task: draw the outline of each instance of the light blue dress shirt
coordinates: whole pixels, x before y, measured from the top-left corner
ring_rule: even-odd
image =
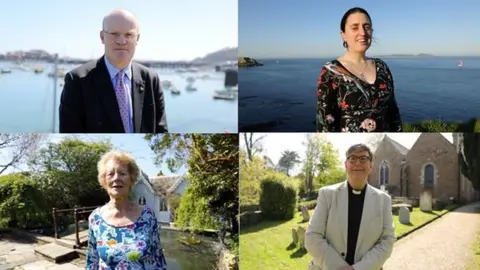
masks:
[[[124,78],[124,84],[126,88],[127,93],[129,102],[129,125],[127,134],[128,133],[134,133],[133,122],[133,107],[132,90],[131,92],[132,86],[132,64],[130,63],[124,70],[125,75]],[[116,76],[120,70],[110,63],[106,57],[104,57],[105,63],[111,79],[113,86],[115,86],[117,82],[117,80]]]

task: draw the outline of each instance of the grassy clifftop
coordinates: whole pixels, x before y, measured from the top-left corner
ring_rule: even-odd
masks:
[[[467,132],[472,133],[470,132],[480,133],[480,119],[472,119],[466,123],[456,122],[446,122],[437,120],[427,121],[419,123],[405,123],[403,127],[405,132]]]

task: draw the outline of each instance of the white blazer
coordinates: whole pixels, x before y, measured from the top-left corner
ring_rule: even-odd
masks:
[[[317,203],[305,234],[305,248],[313,258],[309,266],[309,270],[336,270],[349,264],[346,262],[348,225],[348,190],[347,181],[324,187],[319,190]],[[367,184],[365,198],[354,259],[354,270],[380,270],[391,254],[396,240],[391,208],[391,198],[387,193]]]

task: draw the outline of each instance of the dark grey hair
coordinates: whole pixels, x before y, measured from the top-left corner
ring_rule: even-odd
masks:
[[[373,155],[371,149],[365,144],[356,144],[354,145],[353,145],[347,150],[346,154],[346,158],[347,158],[354,152],[361,152],[365,151],[368,152],[370,160],[374,159],[373,158]]]

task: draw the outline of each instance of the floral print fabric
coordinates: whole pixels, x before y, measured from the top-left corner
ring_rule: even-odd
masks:
[[[374,83],[370,84],[360,79],[347,70],[338,60],[327,62],[321,70],[317,83],[317,132],[402,132],[402,123],[399,111],[394,94],[394,84],[392,75],[386,63],[377,58],[373,58],[376,68],[376,78]]]
[[[88,248],[86,254],[86,270],[114,270],[145,270],[154,269],[167,270],[166,262],[161,245],[159,232],[156,218],[154,212],[145,206],[140,216],[135,223],[130,225],[117,227],[112,226],[105,222],[101,216],[99,208],[95,209],[89,216]]]

